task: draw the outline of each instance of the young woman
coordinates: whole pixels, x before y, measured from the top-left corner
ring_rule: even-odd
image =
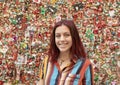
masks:
[[[56,22],[51,35],[50,42],[50,46],[49,53],[48,57],[47,57],[43,60],[43,64],[41,65],[40,74],[40,81],[38,85],[73,85],[93,85],[93,77],[92,64],[91,64],[89,59],[86,58],[86,54],[78,32],[76,27],[73,21],[71,20],[62,20],[58,22]]]

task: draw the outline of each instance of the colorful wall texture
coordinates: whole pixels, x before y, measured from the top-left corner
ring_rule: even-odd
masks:
[[[73,19],[75,22],[77,26],[80,35],[86,49],[86,51],[94,66],[95,76],[95,85],[120,85],[120,0],[0,0],[0,80],[5,82],[10,82],[16,85],[18,83],[22,83],[26,85],[36,85],[36,83],[39,79],[39,69],[40,63],[47,53],[46,54],[48,47],[49,49],[49,39],[50,33],[55,22],[59,21],[61,19]]]

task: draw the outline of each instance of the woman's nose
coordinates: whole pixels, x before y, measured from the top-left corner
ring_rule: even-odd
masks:
[[[66,37],[62,36],[61,35],[60,40],[65,40],[65,38]]]

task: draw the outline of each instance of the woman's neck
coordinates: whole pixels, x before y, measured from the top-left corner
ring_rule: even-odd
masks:
[[[60,59],[65,60],[70,58],[71,56],[70,52],[63,52],[65,53],[60,53],[59,58]]]

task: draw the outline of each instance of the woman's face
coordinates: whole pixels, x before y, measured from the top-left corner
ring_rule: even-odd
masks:
[[[55,41],[56,45],[60,51],[61,52],[69,52],[72,45],[72,37],[70,31],[68,27],[64,25],[60,25],[62,26],[57,27],[55,33]]]

